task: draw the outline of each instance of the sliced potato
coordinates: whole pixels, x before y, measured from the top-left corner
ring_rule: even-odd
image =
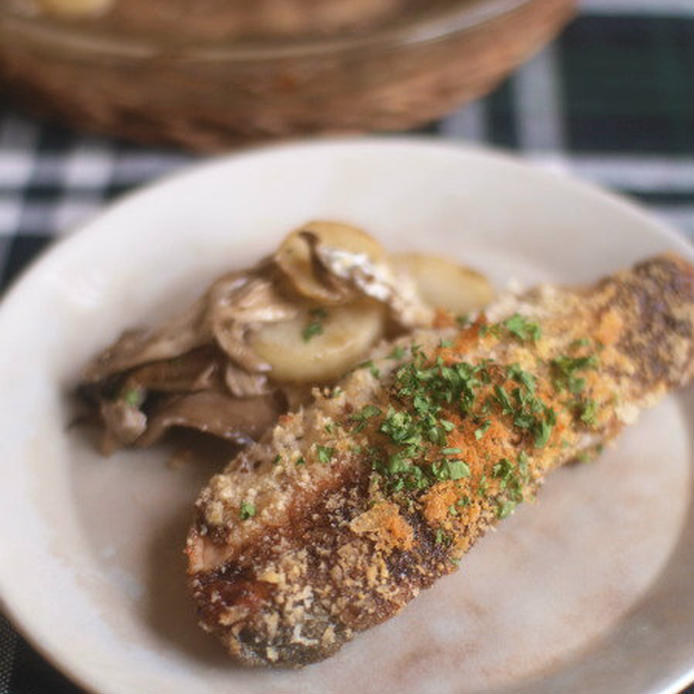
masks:
[[[340,223],[324,221],[313,221],[290,233],[284,240],[274,256],[275,262],[292,286],[300,295],[324,304],[332,305],[345,302],[350,296],[350,289],[328,273],[321,273],[314,261],[310,243],[311,235],[323,246],[339,249],[348,253],[365,255],[372,264],[387,260],[385,250],[378,242],[361,229]]]
[[[414,280],[423,300],[432,307],[444,309],[456,315],[460,315],[483,308],[494,298],[494,290],[488,280],[481,274],[471,269],[432,255],[414,253],[394,254],[391,259],[394,265],[400,270],[408,273]]]
[[[249,336],[249,343],[254,352],[272,367],[270,377],[274,380],[288,382],[326,381],[341,376],[352,366],[363,358],[370,348],[381,336],[384,329],[385,309],[376,303],[361,301],[346,305],[331,307],[327,309],[304,307],[296,319],[261,326]]]

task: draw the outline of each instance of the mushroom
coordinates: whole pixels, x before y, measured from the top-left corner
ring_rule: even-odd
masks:
[[[214,282],[204,295],[185,311],[153,330],[131,330],[124,333],[115,344],[103,351],[88,365],[84,375],[85,382],[97,382],[113,374],[150,362],[178,357],[200,346],[214,342],[234,361],[251,371],[264,371],[270,369],[247,348],[245,337],[249,325],[288,319],[296,315],[297,307],[280,295],[271,279],[256,274],[252,271],[227,274]]]
[[[214,392],[201,392],[179,396],[175,396],[164,403],[149,419],[146,431],[136,442],[137,446],[145,447],[157,442],[167,430],[173,427],[185,427],[199,430],[238,444],[247,444],[258,438],[266,429],[274,423],[283,410],[276,397],[269,395],[246,398],[237,398]]]

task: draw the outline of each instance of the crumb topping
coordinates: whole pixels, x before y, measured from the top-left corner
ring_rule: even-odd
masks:
[[[199,518],[188,539],[192,586],[206,627],[219,633],[231,652],[248,663],[309,662],[333,652],[357,630],[371,626],[396,613],[423,588],[450,571],[483,532],[534,495],[548,471],[568,461],[590,459],[646,406],[650,405],[668,389],[692,378],[693,361],[691,269],[674,259],[660,258],[580,291],[545,286],[518,297],[507,297],[470,325],[460,329],[439,318],[441,328],[382,345],[334,389],[315,389],[313,405],[287,416],[258,444],[249,448],[210,482],[198,501]]]

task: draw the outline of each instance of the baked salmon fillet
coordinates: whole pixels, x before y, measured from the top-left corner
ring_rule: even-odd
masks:
[[[313,405],[284,416],[260,441],[245,450],[201,492],[186,547],[190,585],[204,630],[216,633],[234,659],[246,664],[296,666],[326,658],[356,634],[398,613],[421,590],[457,568],[460,558],[488,528],[510,514],[518,503],[533,497],[547,472],[565,463],[593,456],[644,408],[655,404],[668,390],[686,384],[694,374],[694,268],[677,256],[659,256],[603,280],[588,289],[545,287],[502,300],[469,326],[444,325],[377,348],[371,360],[357,368],[333,389],[316,389]]]

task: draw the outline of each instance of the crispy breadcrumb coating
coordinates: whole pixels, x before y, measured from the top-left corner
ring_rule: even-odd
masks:
[[[249,665],[300,665],[328,657],[355,634],[396,614],[421,590],[449,572],[486,529],[536,493],[547,472],[571,460],[593,456],[628,423],[670,389],[688,383],[694,371],[694,269],[675,256],[661,256],[605,279],[589,289],[542,287],[518,297],[505,298],[467,328],[444,327],[415,334],[377,349],[369,363],[351,373],[336,389],[316,390],[313,405],[283,417],[261,442],[248,448],[206,487],[197,503],[197,518],[187,540],[190,584],[204,628],[218,635],[234,658]]]

